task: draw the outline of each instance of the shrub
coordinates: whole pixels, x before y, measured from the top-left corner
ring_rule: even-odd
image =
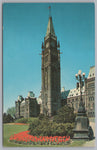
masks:
[[[32,123],[30,123],[28,130],[30,130],[31,134],[34,134],[32,133],[35,128],[41,123],[39,119],[35,119],[37,120],[33,120]]]
[[[46,116],[43,114],[39,114],[39,118],[38,116],[39,120],[41,120]]]
[[[36,120],[39,119],[34,117],[25,118],[21,117],[23,118],[16,119],[15,122],[18,123],[31,123]]]
[[[30,132],[28,133],[34,136],[65,136],[63,135],[67,136],[71,136],[72,138],[73,134],[72,130],[74,127],[74,125],[70,123],[65,123],[67,124],[61,123],[52,122],[46,119],[41,120],[43,121],[37,120],[37,121],[32,123],[31,125],[30,123],[29,130]]]
[[[75,121],[75,117],[76,115],[74,113],[74,109],[70,107],[67,105],[63,106],[60,110],[59,108],[58,112],[56,116],[54,116],[53,121],[57,123],[73,123]]]
[[[39,118],[38,116],[39,120],[49,119],[49,116],[43,114],[39,114]]]
[[[39,118],[36,117],[29,117],[28,120],[27,124],[28,123],[31,123]]]
[[[28,122],[28,118],[21,118],[19,119],[18,119],[14,122],[19,123],[27,123]]]
[[[74,128],[74,124],[75,118],[74,109],[70,107],[69,108],[66,104],[66,106],[62,107],[58,112],[56,116],[53,116],[53,120],[49,120],[49,117],[42,114],[40,114],[37,120],[33,121],[32,122],[29,126],[29,129],[27,130],[31,131],[28,133],[34,136],[65,136],[63,135],[73,137],[73,133],[72,129]]]

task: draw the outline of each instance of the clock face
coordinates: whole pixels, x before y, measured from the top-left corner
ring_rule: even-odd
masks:
[[[53,47],[55,47],[55,42],[53,40],[51,43],[52,48]]]

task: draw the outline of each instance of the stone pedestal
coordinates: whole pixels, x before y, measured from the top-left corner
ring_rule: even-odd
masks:
[[[87,116],[77,116],[75,120],[75,128],[73,129],[74,135],[73,139],[89,139],[88,134],[89,130],[88,132],[89,122],[89,121]]]
[[[81,100],[79,107],[78,113],[76,118],[75,121],[75,128],[73,129],[74,135],[73,139],[84,139],[88,140],[89,138],[89,129],[88,131],[89,125],[89,120],[86,114],[85,108],[83,103],[82,102]]]

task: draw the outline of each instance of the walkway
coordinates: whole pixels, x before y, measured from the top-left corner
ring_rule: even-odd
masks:
[[[96,140],[94,139],[90,141],[88,141],[82,146],[85,147],[95,147],[96,143],[95,145]],[[95,136],[95,120],[91,119],[89,119],[90,121],[90,126],[92,127],[94,134],[94,138]]]
[[[88,141],[84,144],[83,143],[83,147],[95,147],[95,138],[94,140]]]

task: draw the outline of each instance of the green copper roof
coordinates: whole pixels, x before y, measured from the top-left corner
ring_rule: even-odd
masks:
[[[28,93],[28,97],[33,98],[35,97],[35,93],[34,95],[33,91],[29,91]]]
[[[48,36],[50,34],[54,36],[55,36],[54,28],[53,25],[52,21],[52,17],[49,17],[49,19],[47,29],[46,36]]]
[[[19,95],[18,98],[18,100],[22,100],[23,96],[22,98],[22,95]]]

